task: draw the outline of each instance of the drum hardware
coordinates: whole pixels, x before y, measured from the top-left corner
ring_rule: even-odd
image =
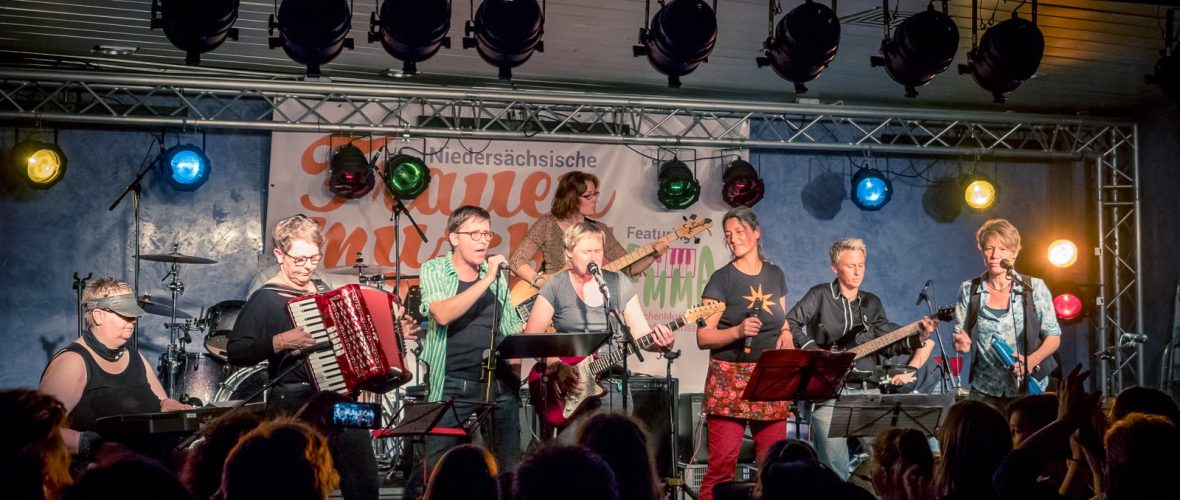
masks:
[[[161,316],[171,316],[174,304],[170,303],[163,299],[154,298],[149,294],[144,294],[139,298],[138,303],[141,308],[149,314]],[[193,317],[190,314],[183,311],[177,310],[176,315],[177,319],[190,319]]]
[[[86,282],[92,278],[92,273],[87,273],[86,277],[79,279],[78,272],[73,272],[73,281],[72,288],[76,291],[78,328],[77,334],[79,338],[83,335],[84,323],[83,318],[85,313],[82,302],[82,297]]]
[[[169,343],[165,352],[161,355],[160,368],[162,378],[166,375],[168,383],[165,389],[169,397],[178,400],[186,399],[190,396],[179,391],[178,380],[186,353],[185,344],[192,342],[190,332],[193,327],[193,321],[177,322],[178,318],[191,320],[191,315],[177,310],[178,297],[184,292],[185,286],[179,275],[180,264],[214,264],[215,260],[199,257],[184,255],[179,253],[179,244],[173,244],[173,252],[166,254],[137,254],[137,260],[167,263],[171,264],[168,272],[161,281],[167,281],[165,287],[171,292],[171,303],[167,305],[159,301],[152,301],[150,296],[145,296],[144,300],[148,303],[161,306],[167,310],[171,320],[166,326],[169,331]]]
[[[156,262],[160,262],[172,264],[216,264],[216,260],[200,257],[184,255],[178,252],[178,244],[174,244],[174,248],[173,252],[166,254],[146,254],[137,256],[139,260]]]

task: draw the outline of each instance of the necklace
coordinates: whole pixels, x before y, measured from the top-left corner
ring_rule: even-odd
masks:
[[[996,292],[1005,292],[1009,290],[1013,283],[1009,281],[1006,286],[1002,287],[997,287],[993,285],[990,281],[987,281],[987,284],[990,289]]]

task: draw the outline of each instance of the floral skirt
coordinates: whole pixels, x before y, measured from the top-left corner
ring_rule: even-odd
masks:
[[[787,419],[790,415],[789,401],[759,402],[748,401],[741,398],[752,373],[756,363],[736,363],[711,359],[704,390],[704,398],[702,410],[705,414],[741,419],[765,421]]]

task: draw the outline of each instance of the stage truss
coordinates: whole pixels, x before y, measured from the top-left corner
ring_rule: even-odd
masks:
[[[947,157],[981,155],[994,158],[1084,161],[1094,175],[1099,271],[1095,344],[1100,350],[1120,342],[1123,333],[1138,333],[1142,322],[1137,126],[1133,122],[1069,116],[895,108],[880,108],[741,101],[716,101],[542,91],[482,90],[361,83],[286,81],[249,77],[203,76],[14,68],[0,67],[0,120],[51,126],[108,125],[153,128],[270,130],[413,137],[621,144],[662,147],[712,147],[776,151]],[[1108,394],[1143,381],[1142,346],[1118,351],[1111,360],[1100,359],[1100,374],[1122,366],[1113,377],[1099,376],[1102,390]],[[330,107],[346,109],[344,119],[327,119],[322,111]]]

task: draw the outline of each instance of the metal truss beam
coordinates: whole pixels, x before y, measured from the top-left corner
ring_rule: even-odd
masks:
[[[0,68],[0,119],[56,123],[331,132],[429,137],[624,144],[656,146],[713,147],[843,153],[850,152],[929,156],[986,155],[1008,158],[1047,159],[1077,158],[1096,149],[1098,140],[1113,129],[1129,128],[1133,123],[1066,116],[936,110],[805,105],[743,101],[711,101],[551,92],[470,91],[443,88],[229,79],[221,77],[184,78],[173,76]],[[242,115],[242,103],[256,103],[260,112]],[[335,118],[342,107],[346,117],[329,119],[324,110],[331,109]],[[756,128],[762,133],[745,133]]]

